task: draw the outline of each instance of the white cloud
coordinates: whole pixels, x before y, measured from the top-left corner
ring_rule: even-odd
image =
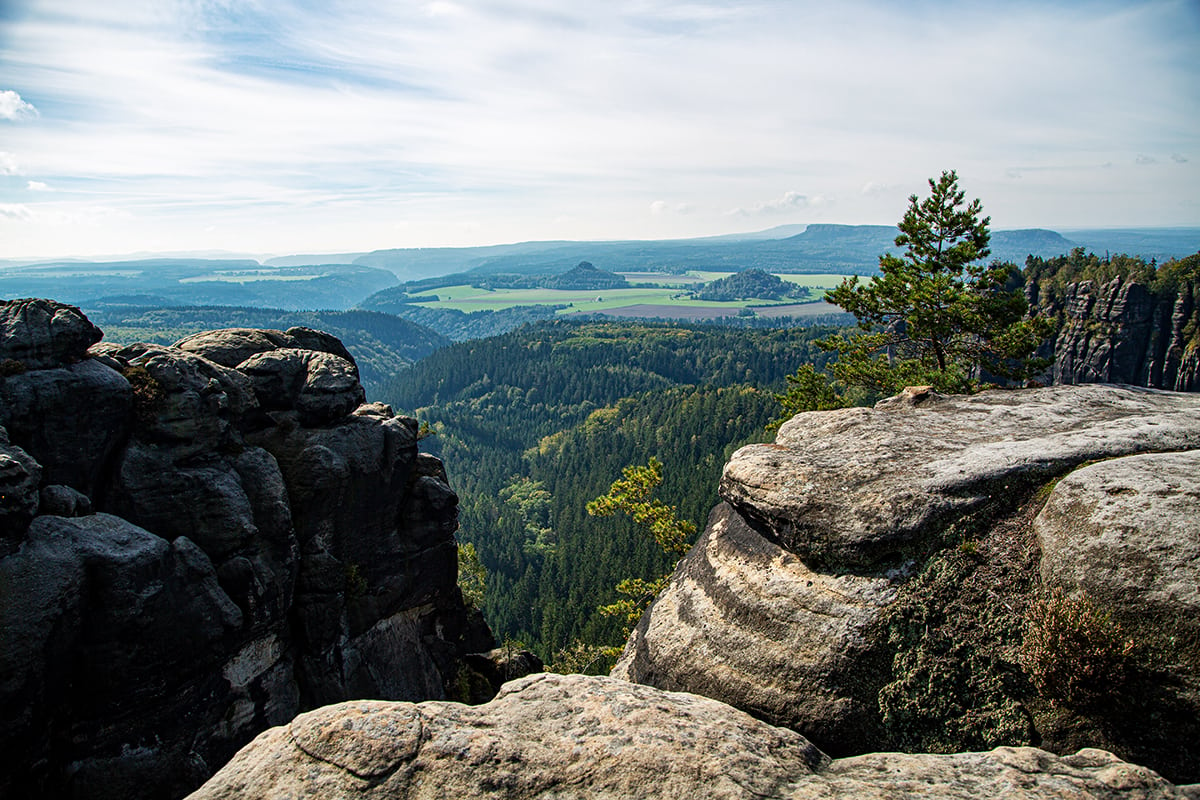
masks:
[[[0,119],[20,121],[36,118],[39,114],[36,108],[31,104],[23,100],[17,92],[12,90],[0,90]]]
[[[1143,154],[1139,154],[1135,159],[1135,164],[1144,166],[1157,163],[1157,159],[1151,156]]]
[[[51,191],[49,186],[45,183],[40,181],[31,180],[27,182],[27,189],[31,191]]]
[[[0,175],[21,175],[21,170],[18,161],[15,155],[8,152],[0,151]]]
[[[739,207],[729,213],[735,216],[764,216],[790,212],[795,210],[822,207],[830,204],[830,200],[822,195],[809,196],[795,191],[787,191],[781,198],[758,204],[748,209]]]
[[[896,187],[890,184],[873,181],[867,181],[861,188],[860,193],[865,196],[871,197],[875,197],[892,192]]]

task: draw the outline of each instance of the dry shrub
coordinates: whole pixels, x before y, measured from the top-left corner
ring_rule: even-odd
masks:
[[[1040,694],[1053,703],[1076,708],[1094,707],[1125,687],[1133,670],[1136,645],[1108,610],[1098,605],[1082,592],[1069,596],[1059,587],[1048,593],[1043,593],[1032,601],[1027,612],[1020,658],[1022,665]]]

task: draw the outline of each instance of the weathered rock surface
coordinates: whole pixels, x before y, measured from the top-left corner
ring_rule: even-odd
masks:
[[[70,364],[83,359],[89,347],[101,339],[102,333],[74,306],[37,299],[19,299],[0,303],[0,361],[20,362],[24,369],[40,369]]]
[[[1089,462],[1151,452],[1200,450],[1200,396],[1091,384],[945,398],[915,390],[869,408],[800,414],[782,427],[775,443],[747,446],[733,455],[721,483],[723,500],[697,545],[679,564],[667,588],[639,623],[612,675],[672,690],[697,692],[730,703],[772,723],[790,726],[836,756],[897,747],[910,739],[913,714],[929,725],[998,714],[1010,716],[989,735],[1011,744],[1038,743],[1042,710],[1029,711],[1028,681],[1022,682],[1018,655],[1024,598],[1010,608],[960,607],[952,596],[904,601],[917,615],[898,619],[894,611],[909,586],[929,586],[929,569],[945,571],[949,587],[1005,548],[986,544],[991,531],[1007,530],[1036,509],[1039,488]],[[1086,545],[1086,515],[1068,503],[1062,517],[1078,522],[1061,562],[1093,580],[1125,570],[1123,593],[1143,612],[1156,595],[1179,614],[1188,614],[1189,542],[1197,515],[1197,471],[1181,466],[1150,489],[1167,499],[1155,514],[1171,514],[1180,553],[1161,543],[1137,544],[1127,533],[1120,568],[1104,566],[1116,551]],[[977,664],[953,637],[930,643],[927,633],[948,615],[970,612],[994,643],[977,661],[992,671],[983,679],[957,675],[955,664]],[[941,708],[904,707],[894,694],[925,684],[936,701],[939,681],[946,682]],[[1176,706],[1146,709],[1171,730],[1157,738],[1186,740]],[[1149,752],[1113,734],[1087,738],[1081,740],[1104,742],[1144,756]],[[1092,720],[1132,731],[1130,720]],[[1010,552],[1029,552],[1018,537]],[[913,641],[927,650],[904,652]],[[1171,756],[1172,770],[1188,761]],[[1086,566],[1079,552],[1091,547]],[[1195,780],[1186,770],[1172,777]]]
[[[0,774],[0,796],[178,797],[193,788],[255,734],[320,703],[363,697],[414,700],[439,698],[458,684],[463,654],[492,647],[491,637],[477,615],[468,615],[456,585],[456,499],[437,460],[416,453],[416,423],[379,404],[364,405],[353,361],[337,339],[316,331],[234,331],[190,338],[191,351],[156,345],[96,345],[93,358],[87,349],[100,335],[77,310],[47,301],[0,302],[0,338],[10,362],[0,377],[0,604],[4,645],[0,654],[0,747],[14,766]]]
[[[1149,770],[1122,762],[1104,751],[1090,750],[1062,758],[1031,748],[1002,748],[992,752],[949,755],[881,754],[831,761],[797,733],[768,725],[723,704],[689,694],[667,692],[606,678],[539,674],[509,683],[491,703],[472,707],[443,702],[409,703],[352,702],[320,709],[260,735],[193,796],[194,800],[283,797],[366,798],[518,797],[523,798],[885,798],[908,797],[971,798],[1181,798],[1190,796]]]
[[[748,516],[761,521],[783,546],[810,563],[828,563],[871,569],[887,561],[902,559],[907,548],[928,546],[925,540],[952,520],[977,512],[990,503],[1064,473],[1084,462],[1135,453],[1200,447],[1200,397],[1101,385],[1088,385],[948,398],[929,393],[900,395],[874,407],[799,415],[781,427],[774,444],[749,445],[733,455],[722,477],[721,496]]]
[[[1033,526],[1042,550],[1041,571],[1044,586],[1083,590],[1111,609],[1129,616],[1155,609],[1200,624],[1200,449],[1181,452],[1145,454],[1101,462],[1075,471],[1058,482]]]

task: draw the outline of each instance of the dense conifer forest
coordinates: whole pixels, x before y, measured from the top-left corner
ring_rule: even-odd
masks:
[[[499,637],[518,640],[548,659],[577,639],[600,645],[618,644],[620,621],[597,614],[596,607],[615,601],[614,585],[624,577],[654,578],[670,563],[650,539],[625,519],[588,517],[586,501],[604,493],[623,467],[657,457],[666,469],[659,496],[701,527],[715,501],[720,472],[729,454],[740,444],[765,438],[765,426],[779,411],[774,394],[800,363],[820,362],[826,356],[813,343],[830,329],[753,330],[671,324],[555,321],[528,326],[503,335],[449,346],[398,374],[382,398],[436,430],[422,445],[443,458],[460,499],[460,539],[475,544],[488,575],[484,612]]]

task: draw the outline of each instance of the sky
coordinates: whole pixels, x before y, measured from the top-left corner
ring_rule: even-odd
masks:
[[[218,250],[262,255],[350,252],[396,247],[465,246],[533,240],[662,239],[744,232],[797,223],[895,224],[929,178],[954,168],[968,197],[980,197],[994,229],[1200,225],[1200,0],[1121,2],[802,0],[360,0],[0,0],[0,259]]]

